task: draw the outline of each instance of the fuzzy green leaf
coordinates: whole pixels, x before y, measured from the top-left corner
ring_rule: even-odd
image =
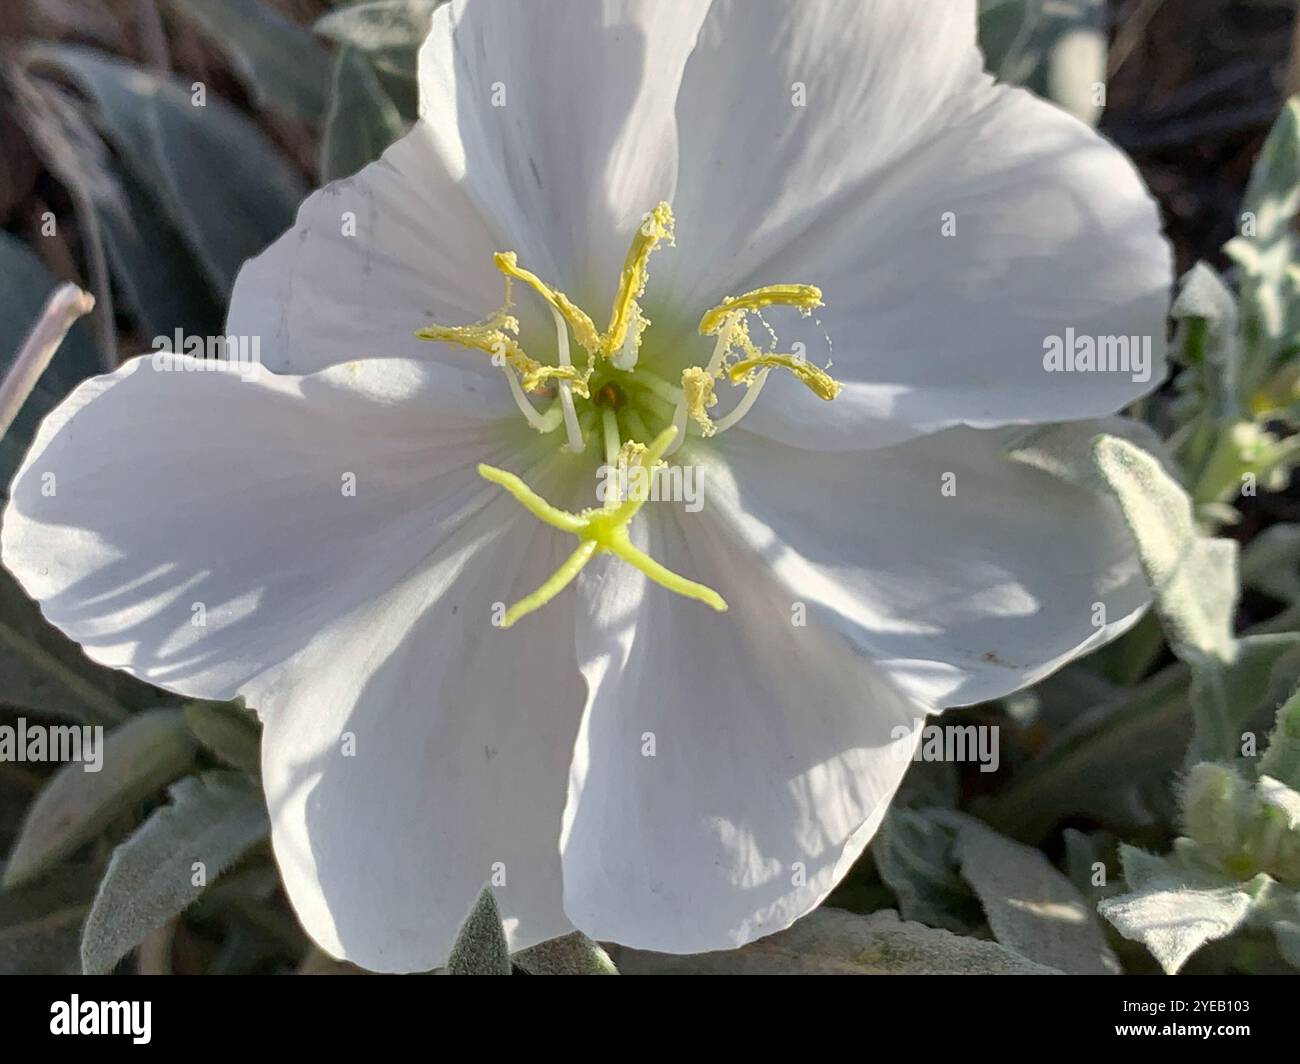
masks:
[[[1287,963],[1300,970],[1300,923],[1294,921],[1280,920],[1273,924],[1273,929],[1278,950]]]
[[[1239,589],[1237,546],[1233,541],[1202,536],[1195,522],[1190,498],[1155,458],[1128,442],[1104,436],[1097,440],[1092,451],[1100,473],[1113,491],[1136,543],[1143,569],[1154,594],[1156,608],[1173,650],[1192,670],[1191,702],[1196,725],[1190,760],[1231,757],[1238,745],[1242,723],[1258,708],[1279,658],[1298,643],[1296,635],[1262,636],[1238,642],[1232,630]]]
[[[1242,306],[1248,355],[1252,363],[1252,383],[1257,383],[1269,369],[1285,337],[1295,331],[1294,306],[1297,284],[1295,265],[1300,242],[1290,226],[1300,209],[1300,99],[1289,100],[1273,127],[1252,172],[1243,204],[1242,223],[1243,234],[1228,243],[1224,251],[1241,267]]]
[[[428,33],[432,15],[441,0],[369,0],[344,7],[323,16],[314,25],[315,32],[341,45],[356,48],[366,52],[376,52],[405,48],[419,48]]]
[[[52,875],[25,886],[0,891],[0,975],[29,974],[76,974],[79,970],[78,946],[81,927],[94,895],[97,879],[94,868],[73,866],[62,868]]]
[[[1243,586],[1254,588],[1286,604],[1300,603],[1300,524],[1286,523],[1272,525],[1260,531],[1243,550],[1241,560],[1241,577]]]
[[[1150,826],[1151,814],[1139,800],[1141,791],[1165,791],[1168,776],[1181,764],[1192,734],[1188,695],[1189,669],[1177,662],[1137,686],[1083,712],[1036,758],[1025,766],[1001,793],[977,805],[978,814],[1002,832],[1022,841],[1038,842],[1063,820],[1080,815],[1116,827],[1132,828]]]
[[[289,117],[316,124],[323,120],[330,67],[329,57],[307,30],[288,20],[262,0],[169,0],[178,13],[205,31],[211,42],[228,55],[255,100]]]
[[[954,853],[962,878],[971,885],[981,903],[997,941],[1032,961],[1072,974],[1118,974],[1119,965],[1090,906],[1073,884],[1048,861],[1041,851],[1007,839],[971,816],[950,811],[933,813],[938,821],[955,829]]]
[[[1268,747],[1260,762],[1259,770],[1261,774],[1273,777],[1296,789],[1300,789],[1300,690],[1298,690],[1278,709],[1275,727],[1269,738]]]
[[[1270,698],[1277,685],[1279,670],[1285,677],[1294,666],[1291,660],[1300,645],[1300,632],[1248,636],[1236,641],[1233,661],[1225,663],[1193,663],[1190,700],[1195,726],[1194,740],[1188,755],[1189,762],[1210,758],[1231,758],[1239,752],[1242,736],[1256,713]]]
[[[1002,945],[900,920],[896,913],[887,909],[864,916],[824,907],[805,916],[789,928],[735,950],[680,956],[614,947],[611,955],[623,974],[808,974],[831,975],[915,974],[1061,974],[1055,970],[1032,962]]]
[[[1237,595],[1237,547],[1233,541],[1203,537],[1195,524],[1190,498],[1154,457],[1131,443],[1111,436],[1100,436],[1093,446],[1093,456],[1101,475],[1114,494],[1137,545],[1139,558],[1155,597],[1155,605],[1175,650],[1184,660],[1229,662],[1236,655],[1232,624]]]
[[[980,0],[979,39],[989,70],[1005,83],[1026,85],[1088,123],[1095,124],[1102,111],[1094,97],[1095,85],[1106,83],[1107,45],[1105,0]]]
[[[69,79],[91,101],[94,119],[134,177],[149,190],[173,224],[183,234],[219,296],[228,296],[239,266],[287,228],[306,189],[295,171],[251,121],[201,84],[145,71],[94,49],[41,43],[27,47],[24,60],[35,70],[54,71]]]
[[[195,702],[184,706],[184,716],[189,729],[205,748],[226,764],[255,776],[260,773],[260,730],[254,715],[240,706],[227,703]]]
[[[177,328],[186,336],[213,336],[222,330],[222,310],[198,260],[153,193],[120,163],[114,162],[108,166],[121,192],[120,202],[96,204],[96,215],[99,221],[120,306],[150,341],[161,335],[171,340]]]
[[[491,890],[485,887],[460,929],[447,964],[447,973],[455,975],[512,975],[510,955],[498,908]]]
[[[545,942],[517,953],[514,957],[514,963],[525,972],[535,975],[619,975],[618,971],[608,953],[598,944],[579,932]]]
[[[61,767],[31,805],[5,871],[4,886],[13,887],[33,879],[95,837],[112,820],[186,773],[192,765],[197,748],[179,711],[159,709],[140,713],[107,734],[103,741],[100,770],[87,772],[85,763],[71,762]]]
[[[1105,435],[1131,443],[1156,459],[1165,469],[1174,469],[1172,461],[1161,454],[1161,438],[1146,424],[1131,418],[1113,417],[1043,425],[1023,430],[1010,439],[1006,446],[1007,458],[1039,470],[1078,487],[1085,487],[1101,493],[1109,492],[1109,486],[1099,478],[1092,452],[1092,445],[1099,436]]]
[[[343,7],[324,16],[315,23],[314,31],[342,46],[354,48],[366,53],[379,70],[395,76],[408,76],[414,71],[417,51],[428,34],[432,15],[441,0],[373,0]]]
[[[268,835],[269,825],[264,798],[241,774],[222,770],[184,779],[171,790],[172,803],[156,811],[136,832],[115,850],[84,927],[81,949],[83,970],[88,974],[107,973],[154,929],[182,912],[201,895],[206,885]]]
[[[953,831],[926,813],[895,806],[890,811],[873,841],[871,852],[881,879],[893,891],[904,919],[965,933],[980,923],[979,906],[971,892],[956,872],[956,862],[952,855]]]
[[[1232,421],[1242,414],[1242,406],[1239,394],[1241,359],[1236,299],[1214,270],[1203,262],[1198,262],[1182,279],[1180,293],[1171,310],[1171,317],[1180,324],[1176,345],[1199,393],[1197,408],[1204,407],[1217,421]],[[1180,380],[1180,388],[1188,385]]]
[[[407,126],[366,58],[355,49],[346,47],[340,50],[334,69],[329,109],[321,151],[321,180],[326,182],[351,175],[379,157],[385,149],[403,135]]]
[[[1245,924],[1254,906],[1266,899],[1274,883],[1267,875],[1259,875],[1247,883],[1233,883],[1188,870],[1168,858],[1156,856],[1131,846],[1121,846],[1121,858],[1130,893],[1101,901],[1097,909],[1127,939],[1143,942],[1168,974],[1176,973],[1203,944],[1226,936]]]

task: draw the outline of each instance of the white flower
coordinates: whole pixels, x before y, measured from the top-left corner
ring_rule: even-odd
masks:
[[[1159,382],[1170,266],[1155,207],[1125,157],[1075,119],[982,73],[974,0],[457,2],[440,8],[420,57],[422,121],[375,165],[308,198],[293,229],[241,272],[227,332],[259,339],[270,374],[165,372],[146,357],[83,385],[47,419],[13,487],[2,556],[53,621],[98,660],[190,696],[245,699],[264,719],[263,763],[277,858],[301,921],[323,949],[378,970],[413,970],[440,964],[481,886],[492,882],[515,949],[571,931],[665,952],[729,948],[784,927],[818,903],[858,857],[884,816],[925,713],[1008,694],[1132,624],[1147,598],[1122,522],[1098,495],[1004,457],[1011,426],[1108,415],[1151,386],[1121,372],[1047,373],[1044,341],[1054,335],[1150,337]],[[603,453],[646,461],[630,441],[673,449],[672,420],[692,433],[669,460],[703,473],[700,512],[660,500],[572,519],[541,508],[591,506]],[[512,628],[494,626],[579,547],[576,582]],[[513,274],[517,334],[500,306],[503,274]],[[771,319],[726,298],[759,289]],[[577,538],[530,515],[503,485]],[[765,321],[782,337],[773,359]]]

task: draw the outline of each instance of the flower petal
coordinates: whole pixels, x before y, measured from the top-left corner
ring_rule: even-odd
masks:
[[[1023,430],[953,429],[882,450],[818,453],[773,444],[762,437],[737,430],[720,437],[715,448],[682,448],[682,462],[700,461],[705,512],[731,528],[754,563],[771,567],[792,601],[805,602],[875,661],[899,686],[931,708],[970,704],[1006,695],[1043,677],[1074,657],[1104,643],[1135,623],[1150,600],[1131,537],[1112,498],[1092,488],[1051,474],[1007,454]],[[1101,429],[1080,423],[1069,428],[1084,441]]]
[[[850,867],[877,828],[906,769],[923,712],[833,629],[813,621],[805,628],[792,628],[789,595],[759,560],[735,549],[733,536],[710,519],[676,519],[667,508],[651,507],[635,530],[643,546],[664,563],[717,588],[730,604],[725,615],[669,593],[620,561],[598,558],[579,582],[578,656],[590,693],[575,750],[562,842],[565,912],[587,935],[645,949],[686,953],[733,947],[783,928],[818,903]]]
[[[420,57],[421,113],[434,130],[446,168],[480,204],[483,216],[510,223],[521,263],[563,289],[596,317],[611,300],[632,234],[658,200],[672,200],[677,163],[674,109],[680,76],[709,6],[708,0],[648,4],[633,0],[478,0],[474,4],[456,0],[438,10]]]
[[[783,274],[784,262],[771,260],[805,225],[839,215],[844,201],[830,198],[869,177],[879,178],[960,116],[951,113],[956,98],[982,78],[982,61],[976,42],[976,0],[950,0],[940,5],[915,4],[907,0],[822,0],[808,5],[776,0],[716,0],[702,28],[678,93],[679,178],[674,208],[678,217],[680,250],[672,278],[684,296],[704,282],[709,296],[737,295],[744,288],[716,288],[753,277],[774,265],[782,276],[761,276],[755,284],[805,280]]]
[[[722,615],[667,593],[623,564],[602,558],[580,581],[578,656],[591,693],[577,742],[562,837],[566,913],[588,934],[648,949],[686,953],[731,947],[780,929],[819,902],[851,865],[875,830],[900,779],[926,712],[1007,694],[1131,626],[1145,606],[1148,593],[1114,504],[1092,491],[1005,456],[1018,432],[957,429],[887,449],[829,455],[798,451],[740,431],[678,451],[685,466],[697,463],[703,510],[695,516],[653,506],[637,532],[647,549],[669,567],[720,590],[731,609]],[[945,493],[945,473],[955,474],[956,495]]]
[[[660,199],[671,199],[676,172],[674,105],[678,81],[709,0],[646,6],[626,0],[539,0],[528,5],[482,1],[444,4],[436,13],[420,57],[421,119],[381,160],[307,198],[292,229],[239,272],[226,327],[228,335],[260,339],[265,364],[279,373],[306,373],[360,357],[438,358],[482,375],[493,371],[476,355],[415,339],[414,331],[432,322],[468,325],[500,306],[503,281],[491,258],[497,251],[516,250],[521,263],[595,310],[610,301],[632,232]],[[538,340],[538,359],[553,362],[551,320],[526,295],[520,302],[526,348]]]
[[[715,5],[684,76],[678,104],[680,155],[677,208],[680,248],[664,279],[673,301],[702,306],[761,284],[798,281],[821,285],[827,306],[817,313],[833,341],[833,374],[847,386],[835,403],[825,404],[788,377],[773,380],[746,425],[795,446],[846,449],[883,445],[957,424],[981,426],[1065,420],[1110,414],[1158,384],[1163,376],[1171,261],[1156,207],[1127,157],[1082,123],[1022,90],[992,84],[976,47],[974,0],[934,4],[873,0],[797,4],[757,1]],[[1081,337],[1123,337],[1150,344],[1146,371],[1054,373],[1044,368],[1045,342],[1071,328]],[[818,329],[784,332],[781,343],[804,342],[809,357],[826,362],[827,343]]]
[[[294,226],[260,255],[246,262],[237,276],[226,325],[229,337],[258,339],[264,364],[277,373],[309,373],[358,358],[382,357],[430,359],[439,354],[446,363],[483,375],[495,372],[485,358],[416,339],[414,331],[431,323],[464,324],[480,320],[501,304],[503,281],[491,258],[501,247],[501,236],[481,216],[464,188],[449,176],[437,151],[433,130],[419,123],[373,164],[310,195],[300,207]]]
[[[292,900],[307,929],[325,950],[382,971],[424,969],[442,962],[481,886],[493,879],[516,948],[570,931],[561,907],[558,838],[568,764],[583,695],[572,663],[571,618],[509,632],[492,629],[493,603],[531,590],[561,558],[562,546],[475,473],[478,460],[525,464],[544,447],[518,420],[483,420],[512,409],[503,389],[484,389],[436,363],[356,362],[307,377],[239,377],[232,372],[162,371],[146,357],[84,384],[46,420],[14,484],[3,527],[3,558],[52,622],[83,644],[91,657],[182,693],[220,699],[241,695],[264,719],[263,766],[277,856]],[[528,471],[537,487],[561,499],[577,460],[561,456]]]
[[[318,632],[415,568],[490,495],[473,466],[520,443],[520,421],[484,421],[512,409],[506,396],[440,366],[380,360],[341,366],[307,378],[211,371],[212,362],[156,356],[134,359],[112,374],[84,382],[45,420],[12,486],[3,529],[3,558],[50,620],[83,646],[93,659],[184,694],[227,699],[264,671],[289,658]]]
[[[459,543],[443,545],[434,569],[367,607],[348,628],[320,637],[284,670],[282,679],[263,694],[263,774],[272,815],[274,848],[288,892],[304,925],[323,949],[377,971],[423,971],[445,962],[458,929],[484,885],[492,885],[512,951],[573,931],[563,911],[558,841],[569,765],[583,698],[582,680],[572,663],[573,598],[562,595],[541,622],[502,630],[491,627],[494,605],[530,593],[561,561],[569,546],[502,495]]]

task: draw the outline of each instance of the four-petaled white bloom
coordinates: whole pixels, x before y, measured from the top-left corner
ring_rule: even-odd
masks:
[[[146,357],[84,384],[46,420],[14,485],[3,528],[3,559],[45,610],[94,659],[189,696],[245,699],[264,720],[263,766],[276,854],[297,914],[322,948],[376,970],[423,970],[441,962],[481,886],[492,883],[515,949],[572,931],[662,952],[729,948],[784,927],[825,898],[878,828],[927,712],[1007,695],[1131,625],[1147,597],[1117,511],[1092,491],[1005,456],[1021,425],[1108,416],[1146,389],[1124,372],[1047,373],[1042,356],[1049,335],[1153,337],[1160,381],[1170,263],[1154,205],[1124,156],[1070,116],[983,73],[974,1],[460,0],[439,9],[420,57],[421,121],[378,162],[308,198],[291,230],[240,273],[227,332],[261,338],[267,374],[169,372]],[[699,472],[703,507],[593,495],[601,464],[649,469],[657,456]]]

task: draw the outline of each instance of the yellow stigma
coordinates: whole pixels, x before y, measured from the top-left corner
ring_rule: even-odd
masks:
[[[602,441],[604,491],[603,506],[572,513],[551,505],[514,474],[490,465],[477,466],[481,476],[509,492],[535,519],[578,538],[578,546],[542,585],[506,610],[500,625],[507,628],[557,597],[596,555],[610,552],[669,590],[724,612],[728,605],[716,591],[670,570],[631,543],[629,525],[660,483],[655,471],[691,432],[700,438],[723,434],[749,413],[773,369],[786,369],[823,400],[834,400],[842,386],[801,354],[776,351],[777,336],[762,314],[766,307],[792,307],[805,317],[822,304],[822,289],[808,284],[774,284],[726,299],[701,317],[699,333],[716,338],[706,365],[688,365],[680,373],[680,386],[650,368],[667,356],[656,350],[640,365],[641,340],[650,323],[640,304],[649,280],[649,261],[656,250],[675,241],[673,212],[663,201],[645,215],[630,243],[619,276],[606,330],[598,330],[592,318],[565,293],[522,266],[515,251],[500,251],[492,259],[505,280],[504,304],[482,321],[463,326],[430,325],[417,331],[417,337],[487,353],[505,374],[514,400],[529,425],[545,435],[563,428],[570,456],[590,454],[590,433]],[[532,359],[519,344],[520,323],[511,312],[513,283],[519,281],[530,289],[548,306],[556,330],[555,365]],[[751,339],[748,320],[753,316],[771,336],[771,350],[762,350]],[[715,419],[720,387],[741,387],[740,397]],[[584,370],[572,365],[571,337],[588,353]],[[538,409],[527,392],[545,392],[553,397],[549,409]],[[675,369],[687,360],[667,362]]]
[[[504,614],[500,627],[506,628],[548,603],[574,579],[592,557],[601,552],[610,552],[642,572],[653,581],[676,593],[706,603],[716,610],[725,611],[728,605],[715,590],[670,571],[631,543],[627,525],[644,504],[648,495],[647,478],[641,478],[638,491],[613,507],[587,510],[574,514],[555,507],[533,491],[515,474],[481,463],[477,470],[484,478],[503,487],[540,521],[578,537],[579,546],[537,590],[513,605]],[[676,436],[676,429],[669,426],[638,456],[645,468],[652,469]]]

